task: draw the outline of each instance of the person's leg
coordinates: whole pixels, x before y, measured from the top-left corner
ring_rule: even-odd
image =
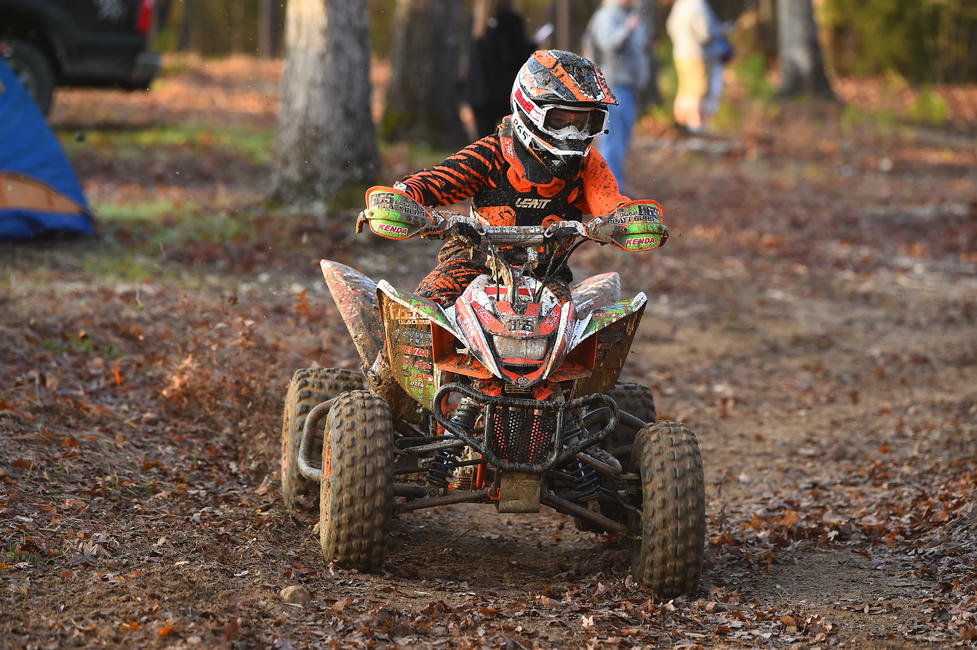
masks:
[[[681,58],[675,60],[676,69],[679,79],[679,83],[674,108],[676,122],[694,132],[702,130],[701,102],[708,89],[704,60],[691,58]]]
[[[416,295],[427,298],[444,307],[451,306],[472,281],[480,275],[489,271],[484,267],[468,259],[455,257],[441,261],[420,283],[415,291]]]
[[[705,127],[707,120],[718,112],[720,100],[723,90],[724,81],[723,77],[724,65],[717,61],[709,63],[708,70],[708,91],[703,100],[701,108],[703,127]]]
[[[629,147],[629,143],[637,112],[635,93],[632,88],[624,86],[619,86],[611,88],[618,102],[618,106],[609,106],[608,133],[602,136],[598,143],[598,148],[621,186],[625,184],[625,163]]]

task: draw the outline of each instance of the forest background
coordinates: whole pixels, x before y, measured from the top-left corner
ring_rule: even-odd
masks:
[[[826,63],[835,74],[847,76],[887,75],[915,84],[977,81],[977,19],[977,4],[964,0],[814,0],[817,21],[821,28]],[[238,53],[280,57],[283,51],[284,2],[269,0],[159,0],[161,12],[167,19],[156,44],[164,52],[187,51],[215,57]],[[776,0],[710,0],[721,21],[736,21],[735,39],[743,52],[759,54],[767,65],[776,59]],[[566,40],[556,45],[577,51],[584,26],[601,0],[521,0],[516,6],[523,12],[532,30],[547,22],[557,23],[556,40]],[[369,0],[372,34],[393,34],[396,0]],[[374,37],[371,46],[375,57],[384,58],[390,54],[391,38]],[[651,2],[661,38],[670,2]],[[462,13],[462,32],[470,23],[473,0],[464,0],[469,11]],[[667,39],[660,38],[660,43],[667,53]]]

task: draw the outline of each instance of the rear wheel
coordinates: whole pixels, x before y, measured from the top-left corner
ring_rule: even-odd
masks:
[[[333,405],[327,418],[326,437],[323,447],[323,478],[320,488],[320,544],[325,559],[347,567],[367,571],[378,571],[382,565],[385,551],[385,535],[392,506],[394,447],[393,420],[387,402],[370,391],[359,390],[342,394]]]
[[[299,473],[298,462],[299,447],[308,413],[320,403],[346,392],[363,388],[362,376],[352,371],[334,368],[308,368],[297,371],[292,378],[286,395],[283,415],[281,476],[282,496],[285,507],[291,511],[314,510],[318,497],[318,487],[315,482],[305,478]],[[322,436],[318,435],[312,442],[310,457],[316,464],[321,457]]]
[[[632,516],[632,526],[639,539],[632,541],[631,562],[634,577],[663,597],[694,593],[697,588],[703,561],[705,530],[705,508],[704,481],[701,457],[695,436],[686,426],[677,422],[663,421],[643,427],[637,434],[630,469],[640,475],[642,498],[641,513]]]
[[[4,39],[0,37],[0,54],[8,53],[7,62],[21,83],[28,91],[43,114],[47,115],[51,106],[55,84],[55,77],[54,70],[50,61],[44,52],[30,41],[16,38]]]

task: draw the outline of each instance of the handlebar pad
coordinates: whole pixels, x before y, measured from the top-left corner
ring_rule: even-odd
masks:
[[[593,220],[586,225],[587,236],[603,243],[611,243],[625,250],[632,251],[650,250],[664,245],[668,237],[668,229],[662,221],[661,205],[651,200],[630,201],[622,205],[609,215]]]
[[[376,235],[390,239],[402,240],[437,230],[443,226],[445,219],[436,215],[402,191],[395,188],[383,186],[373,186],[366,193],[366,209],[358,216],[356,228],[359,233],[365,220],[371,229]]]

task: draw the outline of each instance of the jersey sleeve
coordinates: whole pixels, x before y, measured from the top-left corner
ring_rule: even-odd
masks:
[[[420,204],[434,207],[450,205],[470,198],[483,188],[491,185],[491,172],[500,165],[501,149],[497,136],[488,136],[471,144],[433,167],[416,172],[403,178],[397,185]]]
[[[599,216],[608,214],[622,204],[632,200],[621,193],[617,180],[604,158],[596,148],[592,148],[588,154],[582,171],[583,179],[583,191],[582,196],[574,205],[584,214]]]

